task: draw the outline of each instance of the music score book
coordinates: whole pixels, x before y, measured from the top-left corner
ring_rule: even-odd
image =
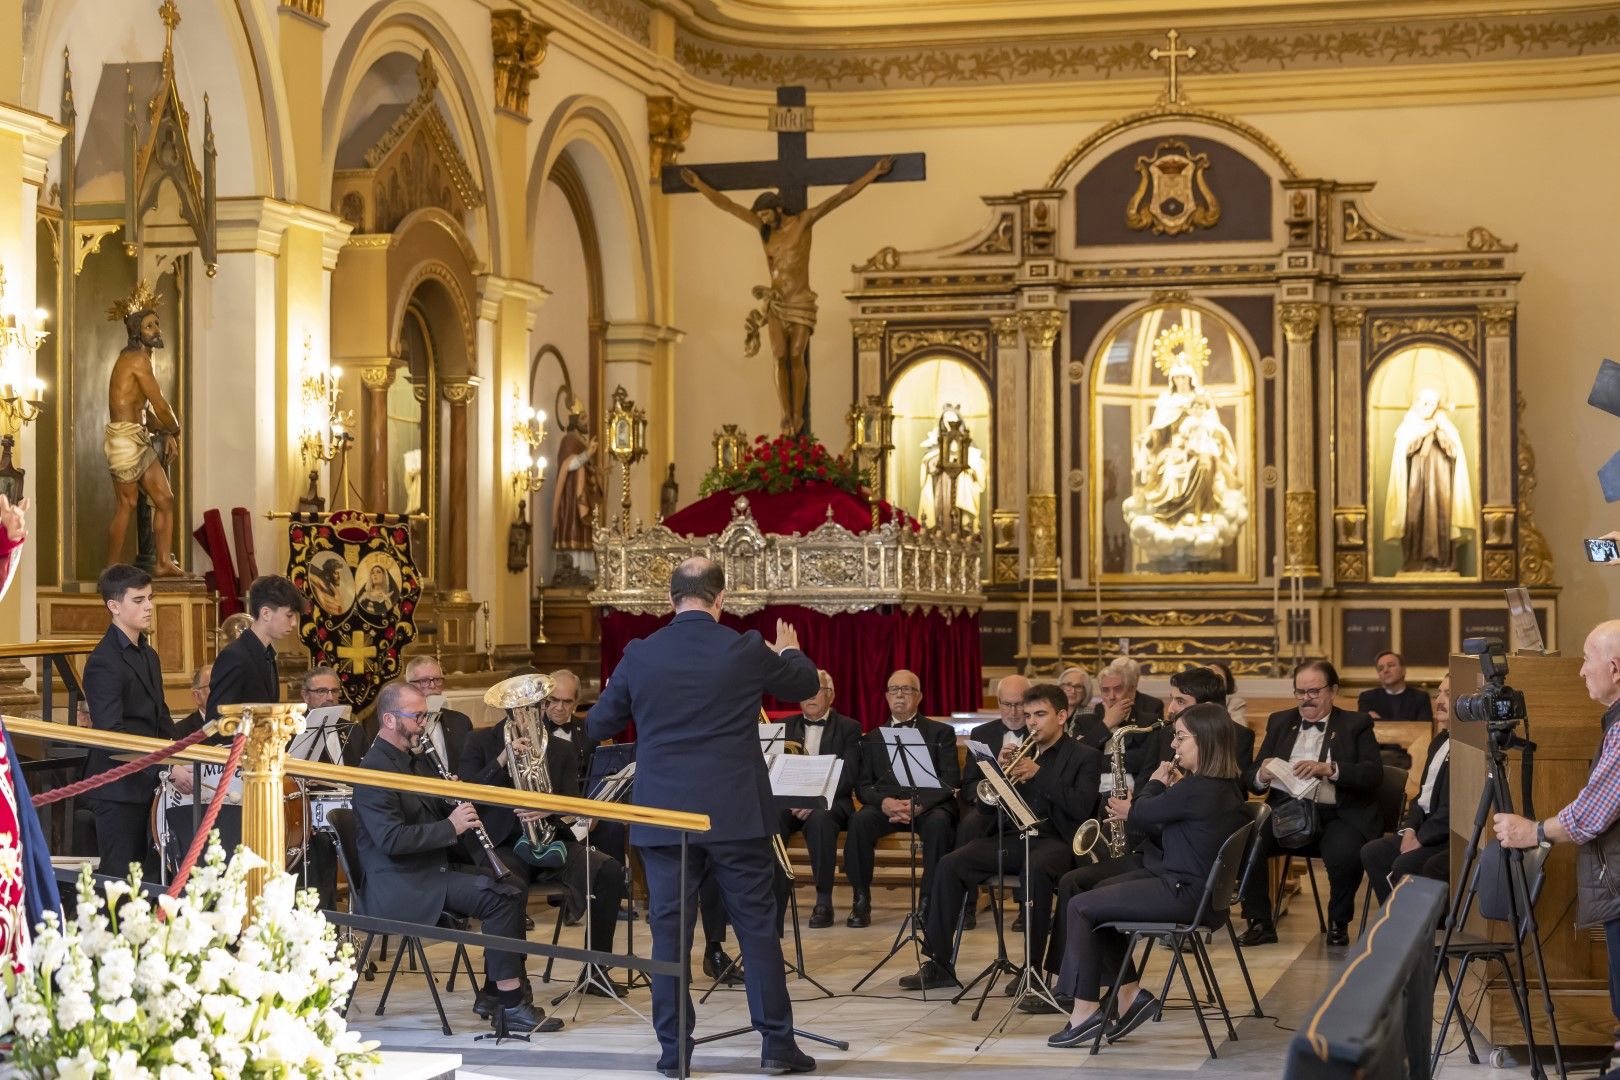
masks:
[[[780,754],[771,762],[769,774],[772,793],[777,797],[797,800],[808,799],[822,800],[823,808],[830,808],[836,795],[844,763],[838,755],[816,755]]]

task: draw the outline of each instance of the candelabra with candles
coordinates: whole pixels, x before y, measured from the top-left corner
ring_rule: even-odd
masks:
[[[44,382],[28,373],[34,370],[37,351],[49,334],[40,328],[47,316],[43,309],[35,309],[33,326],[27,325],[5,303],[5,272],[0,266],[0,492],[14,502],[22,497],[25,474],[13,461],[16,438],[24,428],[38,417],[42,409]]]
[[[937,431],[938,467],[949,479],[948,493],[950,500],[950,527],[953,534],[961,532],[960,510],[957,504],[957,486],[960,475],[969,468],[969,456],[972,445],[972,437],[958,411],[953,407],[948,407],[942,412]]]
[[[310,466],[311,491],[318,487],[318,471],[321,464],[338,460],[332,484],[334,510],[340,492],[344,492],[347,456],[353,444],[353,413],[341,408],[341,367],[317,362],[314,357],[311,337],[306,336],[304,362],[300,386],[302,413],[302,428],[299,446],[301,456]]]
[[[512,426],[510,436],[510,465],[511,481],[517,506],[517,517],[508,529],[508,571],[518,574],[528,569],[532,530],[526,513],[530,496],[541,489],[546,478],[548,464],[546,458],[536,453],[546,435],[546,414],[525,403],[519,391],[514,387],[511,400]]]
[[[892,407],[878,395],[868,395],[863,401],[853,404],[846,415],[849,431],[848,451],[852,456],[857,469],[861,469],[863,456],[871,459],[868,487],[870,491],[872,525],[875,529],[879,523],[879,487],[886,457],[894,448],[892,433],[894,414]]]
[[[648,449],[647,419],[644,411],[630,400],[624,387],[620,385],[614,390],[611,406],[607,414],[608,454],[618,462],[621,468],[622,490],[622,508],[621,527],[628,530],[631,501],[631,490],[628,469],[647,455]]]

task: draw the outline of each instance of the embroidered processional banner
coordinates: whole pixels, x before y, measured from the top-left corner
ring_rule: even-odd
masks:
[[[372,703],[383,685],[402,671],[401,652],[416,636],[414,616],[421,594],[421,583],[411,555],[409,523],[404,516],[344,510],[330,513],[296,514],[289,520],[289,577],[310,601],[300,632],[314,664],[330,666],[337,670],[347,703],[357,711]]]

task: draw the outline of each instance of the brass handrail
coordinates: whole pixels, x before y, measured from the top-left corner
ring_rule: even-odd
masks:
[[[281,770],[288,775],[351,786],[367,786],[521,809],[528,809],[692,832],[707,832],[711,826],[709,815],[521,791],[506,787],[498,787],[284,758]],[[146,754],[170,745],[164,741],[141,736],[6,715],[1,719],[13,736],[29,736],[72,744]],[[171,759],[221,764],[227,759],[226,747],[197,745],[176,753]]]

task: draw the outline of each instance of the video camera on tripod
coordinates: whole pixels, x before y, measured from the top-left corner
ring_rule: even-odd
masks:
[[[1475,637],[1464,639],[1461,651],[1479,659],[1485,683],[1476,693],[1455,696],[1451,712],[1460,721],[1485,723],[1492,730],[1510,730],[1520,722],[1528,720],[1524,694],[1507,684],[1508,665],[1503,644],[1500,638]]]

